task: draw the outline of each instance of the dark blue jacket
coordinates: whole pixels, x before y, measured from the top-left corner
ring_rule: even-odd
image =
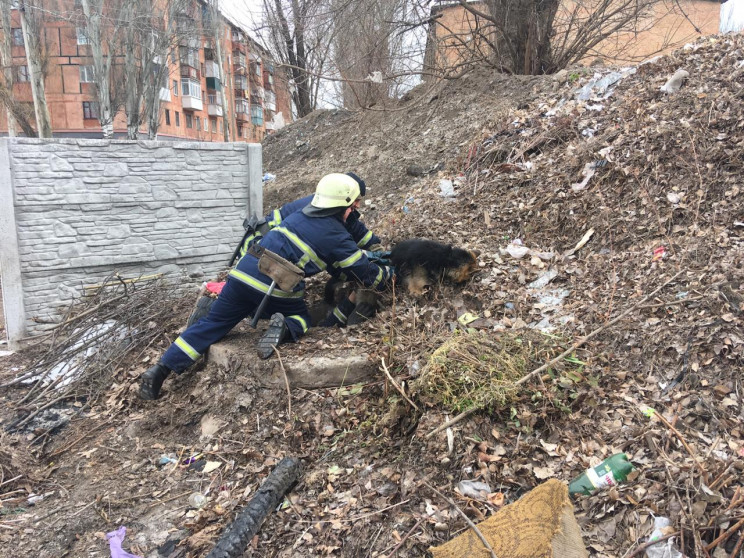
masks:
[[[306,276],[311,276],[326,270],[333,275],[343,274],[349,278],[354,278],[367,287],[383,291],[392,277],[392,268],[378,266],[370,261],[355,241],[339,216],[317,217],[309,217],[301,211],[296,211],[287,217],[282,219],[281,224],[271,229],[260,241],[261,246],[281,256],[304,270]],[[236,267],[230,271],[230,276],[262,292],[267,292],[272,280],[258,271],[258,259],[250,254],[240,259]],[[286,292],[276,288],[272,296],[283,298],[299,298],[303,296],[304,280],[291,292]]]
[[[381,239],[368,230],[365,225],[361,222],[359,212],[353,211],[347,220],[345,226],[348,231],[359,248],[366,249],[376,244],[381,244]],[[314,195],[311,195],[288,203],[266,215],[265,220],[270,229],[280,225],[287,217],[309,205]],[[260,232],[256,232],[247,237],[240,250],[240,255],[243,256],[251,245],[259,240],[262,236]]]

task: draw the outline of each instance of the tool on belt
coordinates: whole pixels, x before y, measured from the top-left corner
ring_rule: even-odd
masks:
[[[249,249],[248,253],[258,258],[258,270],[265,275],[272,279],[272,281],[267,292],[258,307],[251,322],[251,327],[255,328],[277,284],[282,291],[291,291],[304,279],[304,274],[303,270],[280,256],[254,243]]]

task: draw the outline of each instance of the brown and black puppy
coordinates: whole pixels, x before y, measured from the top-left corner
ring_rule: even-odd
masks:
[[[478,271],[478,264],[477,259],[479,252],[466,250],[437,242],[423,239],[409,239],[395,245],[391,252],[390,259],[395,268],[398,279],[408,290],[412,296],[421,296],[425,292],[426,287],[445,280],[460,283],[467,281]]]

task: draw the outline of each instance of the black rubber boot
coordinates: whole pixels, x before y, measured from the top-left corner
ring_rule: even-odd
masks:
[[[154,400],[158,398],[162,384],[169,374],[170,370],[166,366],[161,363],[157,363],[146,371],[141,378],[141,383],[139,393],[140,398],[144,400]]]
[[[273,348],[277,346],[284,340],[287,333],[287,328],[283,314],[279,313],[275,313],[270,317],[269,326],[267,330],[258,342],[257,347],[258,356],[262,359],[267,359],[274,353]]]

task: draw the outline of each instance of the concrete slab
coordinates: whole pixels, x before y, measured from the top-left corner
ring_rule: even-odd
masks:
[[[321,355],[313,348],[309,353],[303,351],[308,345],[280,345],[281,358],[291,387],[310,389],[329,387],[337,387],[371,381],[379,377],[378,364],[370,359],[367,353],[353,353],[347,348],[324,348]],[[232,372],[253,377],[258,384],[265,387],[285,387],[284,376],[278,359],[275,355],[266,360],[259,359],[256,353],[256,343],[260,335],[256,333],[240,333],[230,335],[210,348],[208,355],[208,362],[217,364]]]

